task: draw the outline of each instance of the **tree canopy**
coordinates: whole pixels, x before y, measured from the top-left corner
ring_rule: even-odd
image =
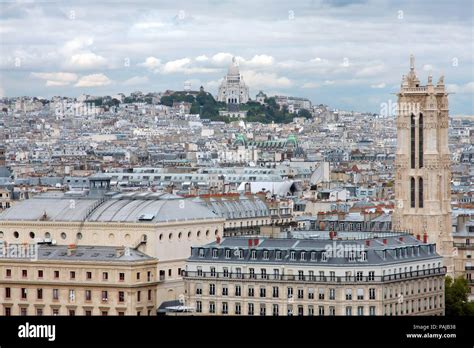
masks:
[[[458,277],[453,280],[451,277],[447,276],[445,280],[445,316],[459,316],[474,315],[474,302],[469,302],[468,297],[470,290],[468,283],[466,279],[462,277]]]

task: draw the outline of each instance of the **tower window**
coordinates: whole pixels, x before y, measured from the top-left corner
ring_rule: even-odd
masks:
[[[411,116],[411,168],[414,169],[416,160],[415,157],[415,131],[416,133],[415,126],[415,118],[413,114]]]
[[[419,180],[419,185],[418,189],[419,195],[418,199],[419,201],[419,207],[422,208],[423,208],[424,204],[423,193],[423,178],[420,177]]]
[[[419,119],[419,135],[418,133],[419,141],[419,168],[423,168],[423,116],[424,115],[420,114]]]
[[[410,182],[411,200],[411,207],[414,208],[415,208],[415,178],[413,177],[412,176]]]

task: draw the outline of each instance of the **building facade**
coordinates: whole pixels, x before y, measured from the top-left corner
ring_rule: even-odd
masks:
[[[422,242],[407,234],[394,234],[385,237],[375,237],[362,240],[268,239],[225,238],[205,246],[192,248],[192,253],[187,262],[184,276],[187,306],[193,307],[196,315],[405,315],[444,315],[444,270],[442,257],[437,253],[435,244]]]
[[[232,62],[229,66],[227,75],[224,78],[218,90],[218,101],[227,103],[228,104],[243,104],[249,102],[249,89],[246,85],[240,72],[234,56]]]
[[[132,249],[109,247],[40,245],[35,259],[12,257],[3,253],[0,265],[0,291],[1,315],[26,315],[30,316],[53,315],[120,315],[156,315],[157,286],[160,280],[157,274],[157,259]]]
[[[422,86],[415,72],[414,57],[410,57],[410,70],[407,76],[404,76],[398,98],[397,129],[397,143],[395,189],[396,208],[394,214],[393,223],[395,230],[406,230],[415,235],[422,235],[426,232],[430,242],[437,244],[438,251],[444,258],[449,273],[453,274],[453,239],[451,233],[451,198],[450,187],[451,183],[450,156],[448,145],[448,94],[445,88],[443,76],[434,86],[430,75],[427,85]]]

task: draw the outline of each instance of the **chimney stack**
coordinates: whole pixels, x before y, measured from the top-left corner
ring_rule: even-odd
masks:
[[[424,232],[423,239],[423,243],[427,243],[428,241],[428,236],[426,232]]]
[[[419,240],[420,242],[421,239],[419,234],[418,233],[416,237],[418,241]]]
[[[404,238],[403,237],[399,237],[400,242],[403,242],[404,240]]]
[[[387,245],[387,240],[385,237],[383,240],[383,244],[386,245]]]
[[[70,244],[69,246],[68,244],[67,255],[67,256],[71,256],[74,255],[77,249],[77,246],[74,244]]]
[[[366,246],[369,247],[370,245],[370,240],[366,240]]]

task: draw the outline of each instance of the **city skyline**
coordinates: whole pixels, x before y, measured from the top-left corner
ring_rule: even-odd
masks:
[[[167,89],[182,90],[185,82],[189,82],[195,91],[202,85],[214,95],[234,55],[249,88],[252,99],[261,89],[268,95],[279,94],[306,97],[317,103],[327,104],[340,109],[380,113],[381,104],[396,100],[392,95],[398,90],[409,54],[413,53],[422,64],[417,65],[421,81],[426,81],[430,72],[435,79],[444,74],[448,91],[455,93],[450,98],[451,115],[473,115],[473,89],[472,58],[465,46],[472,43],[472,14],[462,9],[473,5],[463,1],[464,6],[453,6],[437,1],[426,8],[424,4],[405,2],[384,2],[375,7],[371,1],[311,1],[295,4],[265,2],[253,5],[254,11],[243,11],[251,5],[244,2],[218,2],[161,4],[158,12],[145,3],[111,6],[113,2],[102,2],[90,7],[90,2],[85,1],[71,5],[60,3],[1,3],[2,49],[0,53],[0,96],[38,96],[49,98],[54,95],[77,96],[82,94],[113,95],[120,92],[129,93],[134,91],[159,92]],[[35,30],[23,31],[23,27],[31,27]]]

